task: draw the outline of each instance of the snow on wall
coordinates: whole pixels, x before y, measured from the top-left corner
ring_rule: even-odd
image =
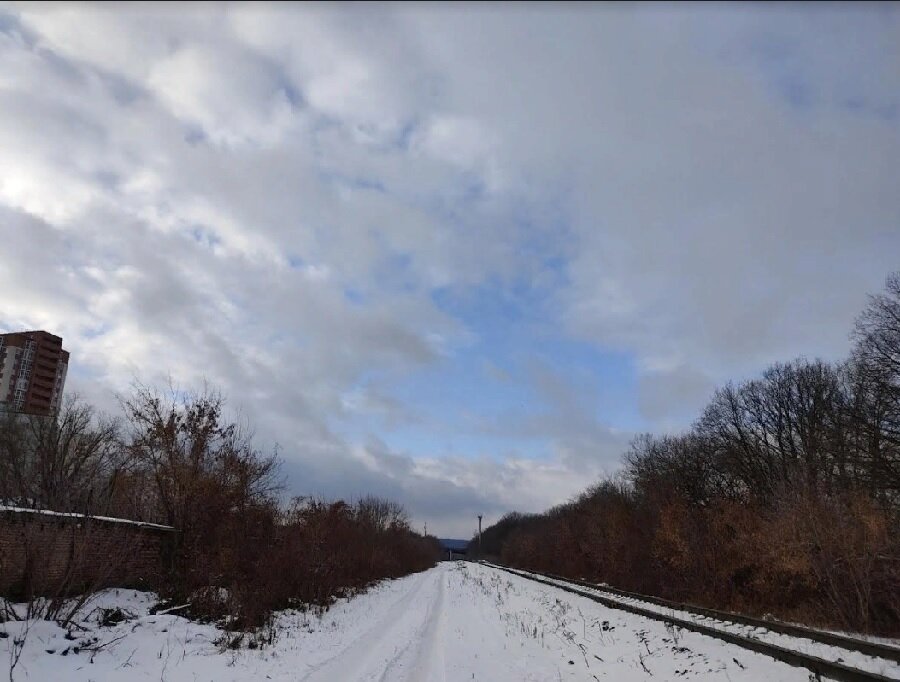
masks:
[[[172,526],[112,517],[87,515],[75,513],[58,512],[47,510],[25,508],[6,505],[0,505],[0,513],[5,512],[9,512],[29,514],[37,514],[46,516],[76,518],[79,519],[88,519],[105,522],[120,523],[126,524],[138,527],[151,528],[162,530],[171,531],[175,530]]]

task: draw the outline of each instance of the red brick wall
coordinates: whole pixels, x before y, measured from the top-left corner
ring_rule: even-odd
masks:
[[[165,552],[175,533],[171,530],[85,517],[55,516],[24,511],[0,510],[0,596],[21,597],[30,593],[50,595],[79,592],[86,589],[111,586],[149,588],[157,586],[162,573]]]

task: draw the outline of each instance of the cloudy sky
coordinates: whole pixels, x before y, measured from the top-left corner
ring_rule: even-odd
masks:
[[[469,537],[478,512],[491,522],[507,509],[538,510],[564,500],[616,466],[622,450],[635,432],[673,430],[687,426],[716,385],[797,355],[835,359],[846,353],[852,318],[900,261],[900,6],[388,6],[93,6],[0,4],[0,331],[40,327],[61,335],[74,357],[68,387],[107,407],[135,376],[154,384],[169,375],[183,387],[209,380],[254,424],[261,447],[280,446],[290,492],[330,496],[389,495],[406,503],[415,521],[442,535]]]

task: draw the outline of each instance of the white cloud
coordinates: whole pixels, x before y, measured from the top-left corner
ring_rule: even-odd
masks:
[[[71,384],[98,398],[125,387],[135,372],[154,382],[170,373],[186,384],[207,377],[233,396],[267,439],[281,443],[297,490],[397,494],[421,517],[461,531],[476,508],[489,515],[513,506],[536,509],[567,498],[611,463],[628,435],[584,406],[591,396],[538,369],[509,383],[534,387],[542,409],[524,417],[512,409],[484,431],[529,436],[548,444],[544,456],[444,457],[434,450],[394,453],[378,435],[342,437],[333,422],[376,415],[385,429],[418,413],[389,394],[388,381],[446,361],[479,341],[483,321],[454,319],[435,302],[437,292],[512,289],[527,282],[545,298],[538,331],[626,352],[639,370],[637,406],[653,424],[677,424],[714,383],[798,353],[836,358],[845,352],[851,319],[896,263],[900,247],[897,10],[738,8],[445,8],[197,6],[193,8],[12,5],[0,11],[0,287],[0,326],[45,327],[62,334],[81,368]]]
[[[275,67],[252,55],[237,52],[232,48],[205,46],[186,46],[154,65],[147,79],[147,85],[176,117],[197,127],[214,142],[227,145],[258,144],[266,147],[278,144],[292,127],[299,124],[284,85],[279,82]]]

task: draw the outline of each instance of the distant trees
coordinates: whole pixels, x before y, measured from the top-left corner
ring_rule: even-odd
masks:
[[[326,606],[335,596],[360,590],[379,579],[397,577],[433,566],[442,551],[436,538],[419,536],[411,530],[406,514],[401,505],[381,498],[367,497],[354,504],[342,501],[330,502],[308,498],[297,498],[285,514],[278,535],[279,549],[271,556],[262,582],[269,586],[279,603],[289,603],[294,600]]]
[[[482,554],[478,555],[479,545],[477,536],[469,543],[468,552],[472,556],[481,556],[494,559],[498,559],[511,533],[520,529],[527,524],[530,519],[539,519],[538,515],[527,515],[516,512],[511,512],[503,516],[498,522],[483,530],[480,544]]]
[[[759,378],[720,388],[690,430],[675,436],[638,436],[625,455],[621,481],[600,483],[572,501],[538,516],[509,516],[484,533],[500,540],[489,552],[514,565],[606,581],[626,588],[723,607],[773,613],[826,625],[895,634],[900,631],[900,338],[900,272],[888,278],[885,291],[873,297],[855,325],[852,357],[838,365],[800,359],[771,366]]]

